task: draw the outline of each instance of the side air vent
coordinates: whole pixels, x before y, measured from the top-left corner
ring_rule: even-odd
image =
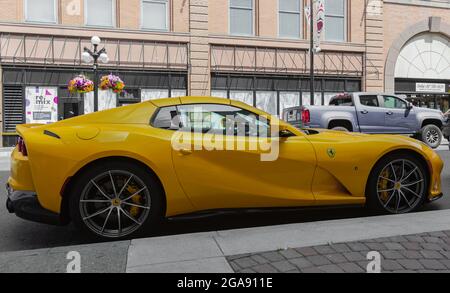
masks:
[[[60,139],[60,136],[50,131],[46,130],[44,132],[45,135],[50,136],[55,138]]]

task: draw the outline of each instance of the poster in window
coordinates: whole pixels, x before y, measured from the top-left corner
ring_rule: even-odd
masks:
[[[57,93],[58,91],[56,87],[26,87],[25,109],[26,117],[26,123],[37,124],[47,124],[59,121],[58,120],[58,97]]]

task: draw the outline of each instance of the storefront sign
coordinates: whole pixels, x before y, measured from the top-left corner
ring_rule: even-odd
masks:
[[[416,83],[416,92],[420,92],[437,93],[445,93],[446,91],[446,84],[436,83]]]
[[[26,87],[26,123],[31,123],[46,124],[56,122],[58,121],[58,104],[57,87]]]

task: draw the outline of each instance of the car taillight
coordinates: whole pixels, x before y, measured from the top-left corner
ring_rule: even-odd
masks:
[[[307,109],[302,109],[302,122],[303,124],[307,124],[310,123],[310,111]]]
[[[17,144],[18,150],[23,156],[27,156],[28,154],[24,139],[21,137],[19,137],[18,140]]]

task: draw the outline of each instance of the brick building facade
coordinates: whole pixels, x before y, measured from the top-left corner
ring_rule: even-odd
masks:
[[[53,88],[59,98],[58,117],[62,119],[91,111],[89,97],[71,96],[66,89],[68,80],[81,72],[92,77],[91,66],[81,63],[81,52],[93,35],[101,36],[111,62],[100,67],[100,74],[115,73],[121,76],[127,85],[127,92],[119,96],[99,96],[114,100],[104,107],[118,106],[158,97],[188,95],[212,95],[244,101],[277,115],[284,107],[310,103],[309,90],[308,31],[303,8],[309,1],[303,0],[48,0],[0,0],[1,8],[0,13],[1,123],[4,145],[11,145],[14,141],[15,124],[27,122],[27,94],[31,88]],[[403,94],[416,104],[448,110],[450,100],[450,0],[325,0],[326,9],[325,26],[320,53],[315,56],[316,87],[315,104],[325,104],[333,94],[346,91],[383,91]]]

